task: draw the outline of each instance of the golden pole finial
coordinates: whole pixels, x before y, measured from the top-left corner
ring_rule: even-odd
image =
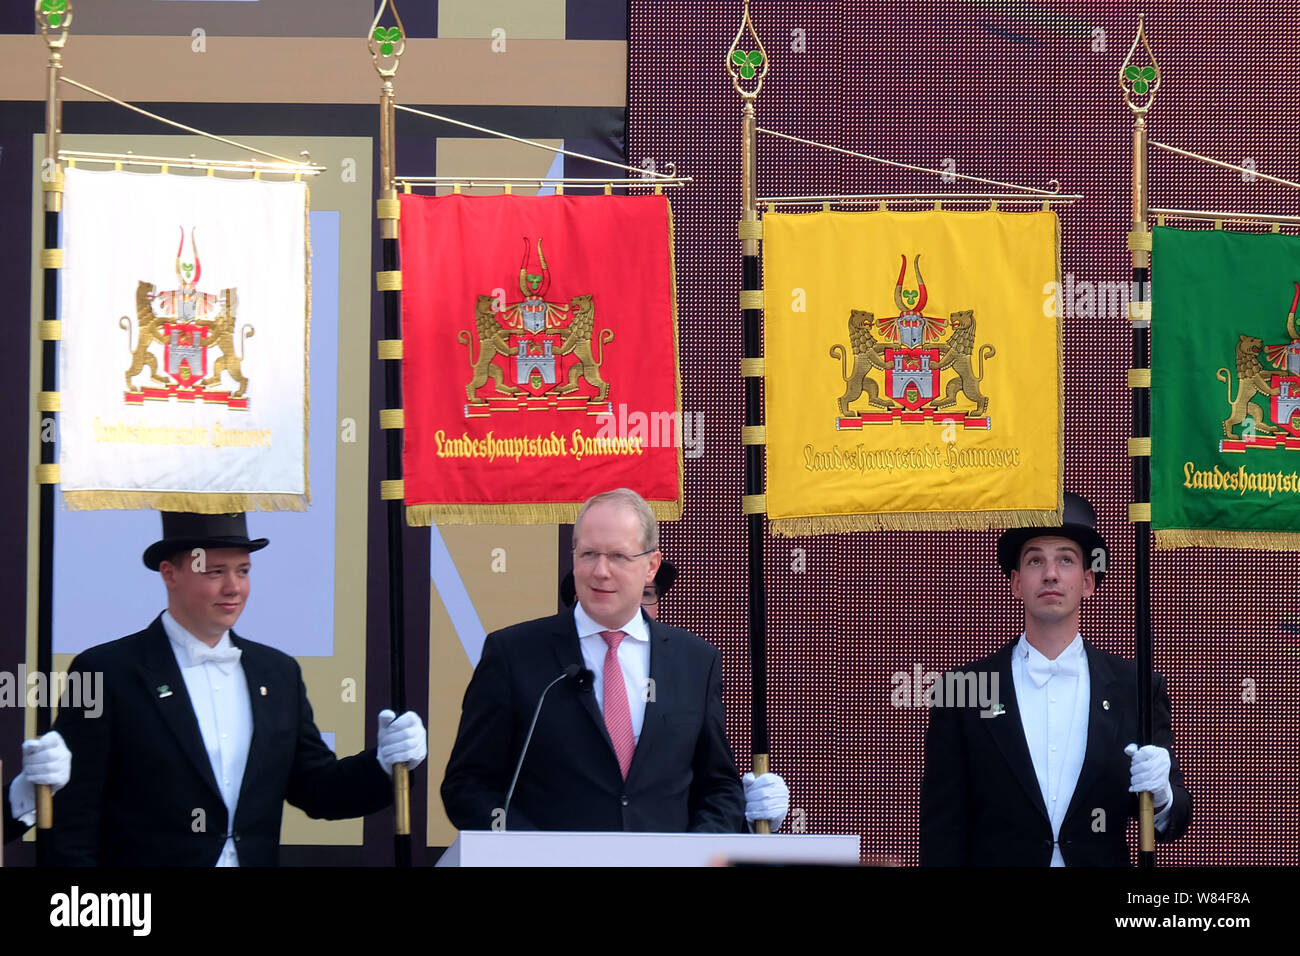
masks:
[[[48,212],[60,212],[63,178],[59,162],[59,151],[61,131],[61,102],[59,96],[59,75],[62,69],[62,51],[68,39],[68,31],[73,19],[73,6],[71,0],[36,0],[34,9],[41,35],[48,48],[45,153],[41,176],[44,193],[44,209]]]
[[[395,93],[393,81],[405,48],[406,35],[403,23],[392,0],[383,0],[370,27],[367,42],[373,65],[381,79],[380,182],[381,202],[395,202],[397,197],[395,183]],[[397,219],[385,218],[381,220],[381,239],[397,239]],[[385,10],[390,10],[397,25],[391,26],[381,25]]]
[[[744,0],[744,10],[741,24],[727,54],[726,66],[732,78],[734,88],[747,101],[753,100],[758,95],[769,67],[765,49],[755,29],[749,10],[749,0]],[[753,45],[753,49],[742,49],[742,40],[746,39],[746,31]],[[742,83],[754,83],[752,89],[747,89]],[[747,42],[743,45],[747,47],[751,44]]]
[[[1138,32],[1121,66],[1118,81],[1126,104],[1135,115],[1143,115],[1150,109],[1161,82],[1161,70],[1151,46],[1146,36],[1144,24],[1145,13],[1138,13]],[[1134,61],[1140,44],[1149,63],[1140,65]],[[1134,97],[1145,97],[1145,101],[1135,101]]]
[[[390,0],[383,0],[372,22],[368,39],[368,47],[376,70],[381,77],[390,80],[395,74],[400,64],[400,58],[404,51],[406,36],[403,23],[394,3]],[[396,22],[396,26],[382,26],[381,22],[385,9],[390,9],[393,17]]]

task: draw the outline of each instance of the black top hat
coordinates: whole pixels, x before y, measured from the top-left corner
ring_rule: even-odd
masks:
[[[1094,572],[1095,584],[1100,586],[1109,563],[1109,552],[1105,541],[1096,529],[1097,522],[1096,513],[1092,505],[1081,496],[1067,491],[1064,495],[1064,521],[1060,527],[1031,527],[1008,529],[999,538],[997,544],[997,559],[1004,573],[1009,577],[1012,571],[1018,569],[1020,554],[1025,543],[1034,538],[1049,536],[1058,536],[1068,538],[1079,544],[1082,549],[1085,569],[1092,568]],[[1102,550],[1101,570],[1093,568],[1096,549]]]
[[[151,570],[157,571],[161,562],[169,559],[178,552],[196,548],[235,548],[244,549],[251,553],[268,546],[268,538],[248,539],[245,513],[225,514],[204,514],[161,512],[163,538],[149,546],[143,553],[144,564]]]
[[[677,569],[668,560],[663,560],[654,578],[654,587],[658,596],[664,595],[676,580],[678,575]],[[572,607],[576,600],[576,586],[573,573],[570,571],[562,580],[560,584],[560,597],[565,606]]]

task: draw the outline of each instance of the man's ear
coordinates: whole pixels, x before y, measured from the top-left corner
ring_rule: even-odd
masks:
[[[1020,574],[1017,568],[1011,572],[1010,579],[1010,586],[1013,597],[1021,600],[1020,587]]]
[[[1081,598],[1089,598],[1094,594],[1096,587],[1095,574],[1090,567],[1084,572],[1083,581],[1084,587],[1081,593]]]
[[[159,572],[165,585],[169,591],[173,589],[175,585],[175,579],[177,572],[177,567],[169,560],[163,560],[159,565]]]
[[[648,570],[645,582],[645,585],[652,585],[662,561],[662,553],[657,550],[650,556],[648,564]]]

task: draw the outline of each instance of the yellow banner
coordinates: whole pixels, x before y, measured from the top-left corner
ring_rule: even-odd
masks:
[[[774,533],[791,535],[877,529],[935,530],[1048,525],[1060,522],[1063,433],[1060,320],[1059,224],[1055,212],[882,212],[771,214],[764,217],[764,261],[767,457],[767,509]]]

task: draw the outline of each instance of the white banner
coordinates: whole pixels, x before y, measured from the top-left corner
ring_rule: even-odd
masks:
[[[68,169],[65,174],[59,380],[61,403],[59,438],[60,483],[69,508],[153,508],[214,513],[248,510],[304,510],[308,502],[306,447],[309,312],[306,184],[225,179],[200,175],[144,174]]]

